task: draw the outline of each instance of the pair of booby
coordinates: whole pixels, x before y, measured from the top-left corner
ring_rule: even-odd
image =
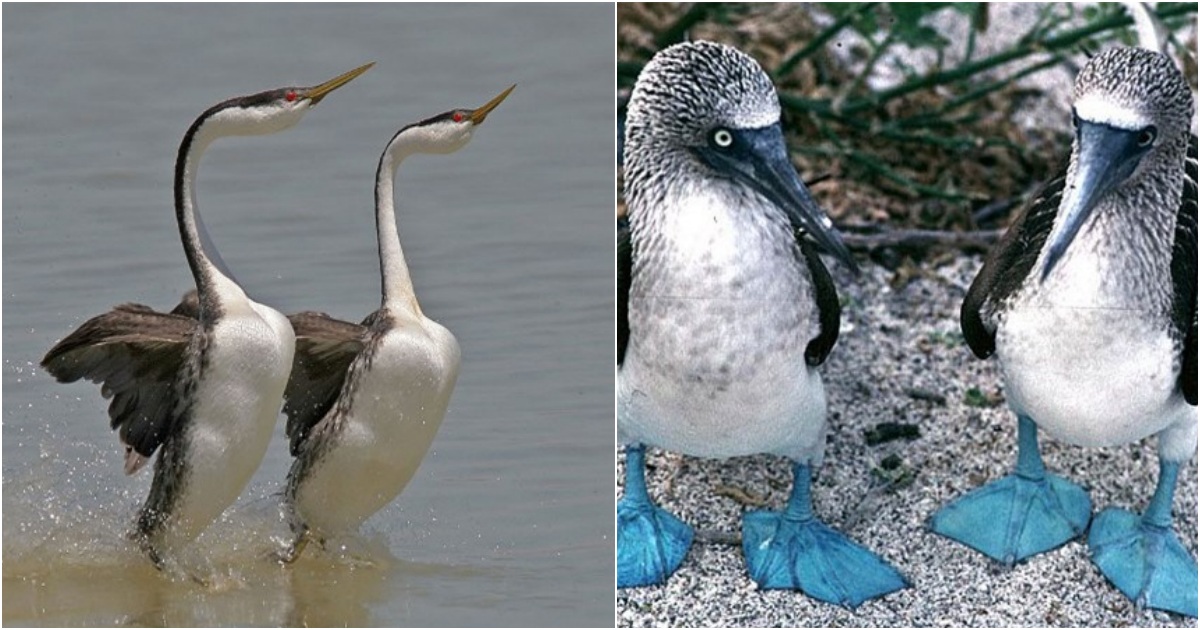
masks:
[[[163,313],[139,304],[124,304],[91,319],[54,346],[42,360],[43,367],[62,383],[84,378],[100,384],[103,397],[112,399],[108,412],[125,452],[125,473],[134,474],[158,451],[151,490],[138,515],[133,536],[150,559],[160,567],[215,520],[238,496],[264,456],[280,406],[285,399],[292,453],[298,457],[289,474],[286,496],[298,538],[288,558],[294,558],[309,528],[328,536],[352,529],[397,495],[420,462],[441,421],[457,375],[459,350],[453,335],[421,314],[399,243],[394,216],[392,182],[401,159],[415,153],[450,153],[466,145],[473,131],[513,88],[476,110],[454,110],[402,128],[387,145],[376,174],[376,211],[383,282],[383,307],[358,327],[314,312],[290,317],[249,298],[219,255],[204,226],[195,201],[195,182],[201,155],[219,137],[276,133],[292,126],[327,95],[372,67],[369,63],[314,87],[288,87],[230,99],[207,109],[191,124],[180,145],[175,167],[175,210],[183,246],[196,286],[172,312]]]
[[[817,369],[837,340],[839,314],[834,286],[816,250],[855,266],[833,228],[800,183],[788,160],[779,126],[779,101],[767,76],[751,58],[727,46],[697,41],[663,49],[642,71],[631,95],[625,135],[625,191],[629,217],[618,233],[618,434],[627,451],[625,493],[618,505],[618,586],[660,584],[681,564],[692,541],[692,528],[653,503],[643,482],[645,444],[705,457],[773,453],[793,458],[795,483],[785,512],[750,512],[743,521],[743,548],[750,575],[763,588],[797,588],[821,600],[851,606],[905,587],[905,578],[878,557],[821,524],[812,512],[809,477],[824,452],[825,396]],[[1035,443],[1038,424],[1062,439],[1087,445],[1112,445],[1159,434],[1163,470],[1155,496],[1142,518],[1113,508],[1098,515],[1089,540],[1098,566],[1124,593],[1149,606],[1195,615],[1196,565],[1170,532],[1170,502],[1179,466],[1196,448],[1196,141],[1188,137],[1193,102],[1185,81],[1164,56],[1144,50],[1119,49],[1096,56],[1080,74],[1075,95],[1076,140],[1070,167],[1033,203],[990,256],[963,304],[963,331],[978,356],[999,355],[1011,404],[1021,418],[1018,473],[948,506],[933,518],[932,528],[1009,562],[1054,547],[1083,532],[1091,516],[1087,495],[1076,485],[1045,472]]]
[[[988,257],[964,299],[960,318],[966,342],[978,357],[999,359],[1009,405],[1018,417],[1018,459],[1015,472],[959,498],[933,515],[931,529],[1008,564],[1059,546],[1087,531],[1093,561],[1118,589],[1141,605],[1197,616],[1197,564],[1171,531],[1171,505],[1179,467],[1195,455],[1197,444],[1197,248],[1197,144],[1190,132],[1195,105],[1187,82],[1166,55],[1135,47],[1106,51],[1090,60],[1075,80],[1073,102],[1075,137],[1069,165],[1024,211]],[[1059,440],[1085,446],[1114,446],[1157,435],[1161,470],[1155,494],[1141,517],[1113,506],[1092,517],[1091,501],[1081,486],[1045,471],[1036,440],[1039,427]]]

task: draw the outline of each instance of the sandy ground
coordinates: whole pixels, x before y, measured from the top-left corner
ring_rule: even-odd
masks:
[[[790,467],[786,460],[772,455],[709,461],[652,450],[648,456],[650,493],[659,503],[698,529],[697,539],[683,565],[664,586],[617,590],[619,626],[1152,626],[1197,627],[1194,619],[1138,609],[1105,580],[1079,540],[1008,569],[961,545],[927,532],[925,522],[938,507],[984,482],[1006,475],[1014,465],[1016,418],[1003,403],[991,408],[966,405],[969,388],[998,399],[1003,392],[995,361],[977,361],[962,341],[958,323],[959,305],[982,259],[967,256],[925,273],[898,290],[888,285],[893,273],[871,265],[857,281],[834,269],[843,304],[841,338],[822,370],[830,402],[827,458],[814,485],[815,510],[827,523],[890,560],[915,586],[850,610],[818,602],[796,592],[760,591],[746,573],[740,548],[741,516],[749,499],[764,499],[769,509],[781,509],[791,488]],[[1095,510],[1114,504],[1141,512],[1153,491],[1158,472],[1155,439],[1115,448],[1080,448],[1041,435],[1046,468],[1088,488]],[[1182,470],[1174,505],[1176,531],[1194,557],[1197,544],[1197,467],[1194,460]],[[885,421],[917,424],[920,437],[867,446],[863,432]],[[892,454],[901,459],[891,476],[910,479],[890,484],[873,472]]]

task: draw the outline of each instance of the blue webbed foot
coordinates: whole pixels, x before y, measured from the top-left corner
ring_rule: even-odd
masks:
[[[1091,501],[1083,489],[1060,476],[1048,475],[1039,480],[1030,480],[1014,474],[1000,479],[975,490],[943,507],[931,518],[930,527],[934,532],[960,542],[1008,565],[1029,557],[1058,547],[1083,534],[1091,517]]]
[[[618,527],[617,531],[618,561],[617,587],[621,588],[662,584],[681,564],[693,540],[693,529],[665,510],[653,504],[647,495],[644,484],[644,447],[627,447],[625,496],[617,503]]]
[[[691,544],[693,537],[693,529],[668,512],[648,502],[639,504],[623,499],[618,504],[618,588],[662,584],[681,564]]]
[[[817,520],[811,511],[810,478],[807,466],[797,465],[795,471],[795,486],[786,511],[782,514],[768,511],[749,512],[744,516],[743,533],[743,551],[751,578],[764,589],[797,589],[818,600],[854,608],[865,601],[906,587],[909,583],[900,573],[875,554]]]
[[[1169,611],[1193,617],[1197,617],[1197,562],[1182,545],[1171,529],[1170,506],[1178,464],[1163,463],[1163,470],[1154,499],[1143,517],[1123,509],[1109,508],[1101,512],[1093,522],[1088,540],[1093,561],[1109,581],[1139,606]]]
[[[1058,547],[1083,534],[1091,517],[1091,500],[1082,488],[1064,478],[1045,473],[1036,442],[1036,427],[1030,419],[1021,417],[1019,427],[1018,463],[1016,473],[983,486],[944,506],[931,518],[930,527],[934,532],[960,542],[1008,565],[1029,557]]]
[[[1193,617],[1197,617],[1197,564],[1169,528],[1163,528],[1145,523],[1138,515],[1123,509],[1107,508],[1098,515],[1092,525],[1088,540],[1093,561],[1109,581],[1128,597],[1140,606],[1169,611]]]

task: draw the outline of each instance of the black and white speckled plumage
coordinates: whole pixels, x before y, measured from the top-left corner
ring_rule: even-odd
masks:
[[[982,359],[997,353],[1005,372],[1010,402],[1060,439],[1089,445],[1115,444],[1163,431],[1160,443],[1172,460],[1190,457],[1195,445],[1196,363],[1196,138],[1189,133],[1194,104],[1185,80],[1166,56],[1142,49],[1123,48],[1107,51],[1091,60],[1077,78],[1074,95],[1077,135],[1069,165],[1028,207],[989,256],[966,297],[962,311],[963,332],[970,347]],[[1102,190],[1072,234],[1067,209],[1078,207],[1085,162],[1115,159],[1114,176],[1095,188]],[[1080,148],[1084,132],[1129,137],[1130,155],[1096,155],[1094,147]],[[1068,245],[1047,265],[1055,239]],[[1089,403],[1111,397],[1108,411]],[[1051,268],[1044,280],[1039,270]]]
[[[825,404],[823,388],[815,369],[836,342],[839,309],[833,285],[813,246],[803,235],[817,226],[828,229],[828,219],[815,209],[800,223],[753,178],[762,171],[737,170],[738,155],[727,161],[712,159],[715,131],[730,130],[734,148],[746,154],[764,146],[783,148],[778,97],[768,77],[753,59],[729,46],[695,41],[661,51],[644,69],[630,99],[625,142],[625,198],[629,205],[628,244],[619,244],[621,311],[629,320],[621,323],[618,413],[622,441],[647,443],[700,456],[733,456],[767,451],[818,464],[823,450]],[[761,144],[740,147],[743,135]]]

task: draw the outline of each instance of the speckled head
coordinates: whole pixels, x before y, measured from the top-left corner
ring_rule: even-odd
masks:
[[[1073,98],[1075,113],[1081,120],[1103,124],[1130,131],[1140,130],[1152,125],[1157,126],[1159,141],[1178,138],[1185,144],[1194,108],[1192,94],[1184,77],[1168,57],[1156,52],[1139,48],[1114,48],[1092,58],[1076,78]]]
[[[707,131],[718,125],[738,129],[751,129],[764,127],[779,122],[780,110],[778,97],[770,79],[753,58],[729,46],[703,41],[677,44],[659,52],[643,69],[632,92],[627,119],[627,141],[672,142],[688,147],[705,144]]]
[[[641,251],[639,235],[646,233],[646,214],[654,214],[654,208],[687,207],[675,203],[679,198],[719,180],[723,204],[732,207],[754,206],[780,228],[773,232],[781,241],[794,242],[794,230],[800,230],[822,250],[839,258],[852,270],[858,269],[832,223],[799,178],[791,162],[780,123],[780,103],[771,79],[751,57],[730,47],[710,42],[691,42],[673,46],[658,53],[642,71],[632,92],[626,125],[625,160],[625,189],[636,253]]]
[[[1184,78],[1167,56],[1139,48],[1117,48],[1092,58],[1076,78],[1074,94],[1075,136],[1063,197],[1042,258],[1041,277],[1044,282],[1078,234],[1093,216],[1107,217],[1100,222],[1122,220],[1159,234],[1140,249],[1147,251],[1155,243],[1170,243],[1169,232],[1175,220],[1184,176],[1183,169],[1194,106],[1191,92]],[[1108,229],[1131,239],[1128,227]],[[1169,254],[1154,256],[1169,261]],[[1096,212],[1101,205],[1109,210]]]

